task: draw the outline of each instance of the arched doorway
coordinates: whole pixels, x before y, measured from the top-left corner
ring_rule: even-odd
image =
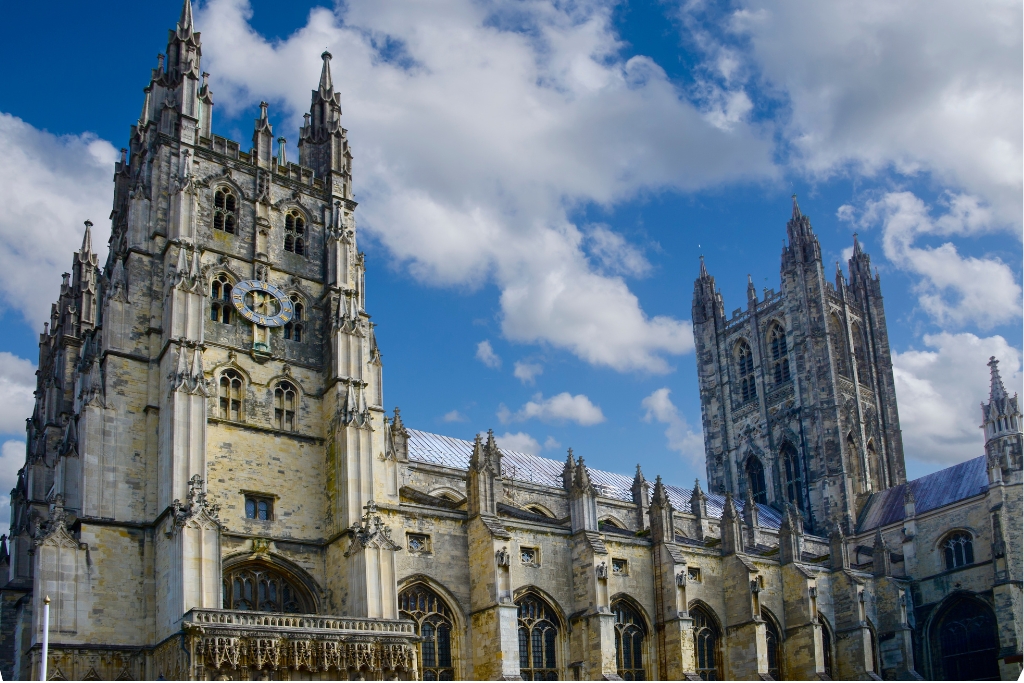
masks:
[[[416,623],[417,632],[420,637],[418,668],[423,681],[448,681],[455,680],[455,672],[453,652],[454,628],[454,620],[452,612],[445,601],[434,591],[422,583],[416,583],[402,590],[398,600],[400,617],[410,619]]]
[[[696,673],[704,680],[714,681],[722,679],[720,644],[721,644],[721,634],[717,621],[708,609],[700,605],[694,605],[689,610],[693,623],[693,629],[696,669]]]
[[[975,598],[963,597],[954,600],[937,619],[933,627],[933,651],[938,654],[936,672],[947,680],[999,680],[998,655],[999,645],[995,618],[990,606]]]
[[[526,593],[516,600],[518,611],[518,632],[520,673],[523,680],[542,681],[553,681],[559,679],[558,657],[560,645],[560,634],[559,621],[555,611],[544,599],[532,593]]]
[[[621,599],[614,602],[611,607],[615,617],[615,638],[617,667],[619,676],[624,680],[640,681],[647,680],[648,676],[646,668],[646,643],[647,629],[645,620],[637,609],[627,601]]]

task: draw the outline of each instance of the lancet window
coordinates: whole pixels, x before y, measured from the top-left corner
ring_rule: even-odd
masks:
[[[219,382],[219,394],[220,416],[224,420],[242,421],[243,408],[244,380],[240,373],[233,369],[227,369],[221,375]]]
[[[312,613],[314,609],[305,591],[298,584],[283,573],[263,564],[246,564],[225,570],[223,578],[223,608],[230,610],[293,613]]]
[[[211,320],[217,322],[229,324],[233,319],[233,307],[231,300],[232,284],[224,274],[219,274],[213,278],[211,286]]]
[[[306,240],[305,221],[301,214],[296,211],[292,211],[286,214],[285,221],[285,230],[284,247],[285,251],[292,252],[298,255],[302,256],[306,255]]]
[[[942,547],[946,569],[952,569],[974,563],[973,541],[971,536],[966,532],[960,531],[949,535],[942,544]]]
[[[821,624],[822,644],[825,673],[831,678],[835,678],[833,659],[833,647],[831,630],[825,617],[820,613],[818,613],[818,619]]]
[[[523,680],[544,681],[558,680],[558,670],[557,666],[558,654],[559,632],[557,619],[549,605],[544,601],[533,595],[528,594],[517,600],[518,612],[518,636],[520,667],[520,673]]]
[[[786,489],[787,499],[802,512],[806,511],[803,486],[803,471],[798,453],[795,447],[787,441],[782,445],[780,452],[786,479]]]
[[[231,190],[224,188],[220,188],[216,190],[214,197],[214,209],[213,226],[215,230],[221,230],[229,234],[235,234],[237,225],[237,200],[234,194]]]
[[[289,322],[284,325],[283,334],[285,339],[297,342],[303,341],[303,336],[305,331],[304,318],[304,305],[300,296],[296,294],[291,294],[290,299],[293,305],[293,315]]]
[[[645,623],[642,617],[634,607],[624,600],[618,600],[612,606],[612,610],[615,616],[615,638],[617,667],[619,676],[624,680],[642,681],[648,678],[645,666],[645,652],[647,631]]]
[[[772,324],[769,334],[769,342],[772,361],[772,370],[774,382],[778,384],[789,381],[791,377],[789,361],[788,357],[789,351],[786,333],[783,327],[779,323]]]
[[[701,679],[711,681],[720,680],[722,676],[720,648],[721,636],[716,622],[706,609],[698,605],[690,609],[690,614],[693,620],[693,632],[697,673]]]
[[[829,317],[829,334],[835,359],[836,370],[838,374],[847,377],[851,376],[848,359],[846,333],[845,328],[839,319],[837,315],[833,314]]]
[[[283,381],[278,384],[274,391],[274,409],[275,425],[278,429],[288,431],[294,431],[296,427],[296,415],[297,393],[295,386],[291,382]]]
[[[768,658],[768,672],[774,680],[784,680],[781,671],[782,652],[781,645],[781,636],[778,628],[773,618],[769,616],[765,618],[766,628],[765,632]]]
[[[748,482],[754,501],[763,504],[767,504],[767,495],[764,468],[759,458],[751,454],[747,459],[745,467],[747,475]]]
[[[757,395],[754,373],[754,366],[752,350],[749,344],[744,339],[737,344],[735,353],[736,357],[737,371],[739,382],[741,399],[744,403],[756,399]]]
[[[867,354],[867,347],[863,332],[860,325],[854,324],[852,328],[852,334],[854,342],[854,352],[859,384],[870,385],[870,372]]]
[[[454,622],[450,608],[434,591],[421,584],[415,584],[400,593],[398,599],[400,616],[414,621],[421,639],[419,643],[419,670],[424,681],[446,681],[455,680],[455,671],[453,657]]]

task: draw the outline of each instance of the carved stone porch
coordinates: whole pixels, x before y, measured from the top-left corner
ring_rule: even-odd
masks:
[[[413,680],[417,678],[416,634],[413,622],[409,621],[203,609],[193,609],[183,617],[184,646],[191,656],[190,679],[202,680]]]

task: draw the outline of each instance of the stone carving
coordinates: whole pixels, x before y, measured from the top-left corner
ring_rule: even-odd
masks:
[[[500,550],[496,551],[496,560],[497,566],[502,567],[509,567],[511,562],[509,553],[507,547],[502,547]]]
[[[186,504],[182,504],[178,498],[174,500],[171,507],[175,526],[180,527],[185,525],[189,520],[203,515],[211,521],[219,524],[219,505],[211,504],[208,500],[204,481],[197,473],[189,480],[189,490]]]
[[[606,580],[608,577],[608,568],[606,562],[602,562],[595,566],[596,577],[600,580]]]
[[[378,513],[377,504],[371,500],[363,507],[365,511],[359,523],[355,524],[350,528],[360,549],[368,547],[372,544],[383,549],[395,551],[400,550],[400,546],[391,539],[391,528],[383,523],[383,519]],[[356,544],[353,544],[346,556],[351,553]]]
[[[676,577],[676,582],[677,586],[684,587],[688,584],[688,574],[685,568],[677,574]]]

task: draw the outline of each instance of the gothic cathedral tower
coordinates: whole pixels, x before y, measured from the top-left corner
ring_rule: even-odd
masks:
[[[837,266],[835,284],[826,281],[819,243],[806,216],[802,214],[794,196],[792,217],[787,225],[788,241],[782,252],[781,292],[766,290],[761,299],[748,278],[747,306],[726,317],[723,300],[703,262],[694,289],[692,314],[699,376],[708,483],[711,490],[745,498],[748,488],[757,502],[796,507],[808,529],[823,533],[838,523],[849,533],[865,500],[873,492],[905,482],[905,467],[890,354],[879,277],[871,274],[869,258],[855,238],[848,279]]]

